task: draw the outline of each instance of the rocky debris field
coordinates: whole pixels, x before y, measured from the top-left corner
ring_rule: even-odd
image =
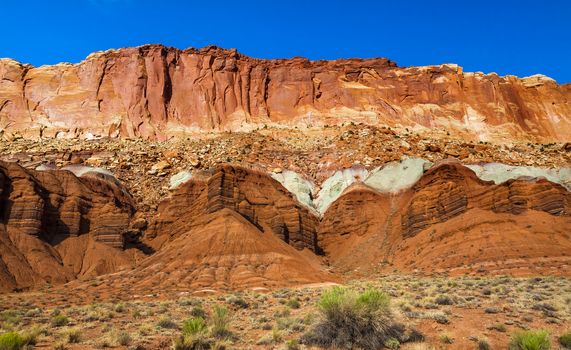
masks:
[[[288,169],[301,174],[319,185],[335,171],[357,165],[370,169],[406,157],[417,157],[432,161],[455,157],[465,164],[498,162],[510,165],[521,165],[551,168],[571,165],[571,143],[550,143],[546,144],[517,142],[496,143],[468,141],[451,137],[443,129],[416,131],[404,128],[377,127],[352,124],[301,130],[294,129],[264,128],[252,132],[202,133],[165,141],[150,141],[134,139],[62,140],[57,139],[0,141],[0,160],[14,161],[27,168],[60,168],[73,164],[82,164],[107,169],[123,182],[134,198],[138,210],[152,216],[159,202],[168,195],[171,184],[171,177],[183,171],[190,171],[193,177],[206,173],[218,164],[231,163],[275,173]]]

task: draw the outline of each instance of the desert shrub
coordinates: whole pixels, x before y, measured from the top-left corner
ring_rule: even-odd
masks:
[[[305,324],[303,323],[303,319],[297,318],[280,318],[276,319],[276,325],[279,330],[285,330],[299,332],[304,330],[305,328]]]
[[[226,302],[236,307],[241,308],[248,308],[249,306],[249,304],[240,296],[234,295],[230,295],[226,300]]]
[[[454,342],[454,338],[450,335],[446,333],[444,333],[440,335],[439,338],[440,341],[445,344],[452,344]]]
[[[571,349],[571,331],[560,336],[558,340],[559,340],[560,345],[567,349]]]
[[[183,336],[179,336],[181,337],[177,337],[173,342],[172,347],[173,350],[192,350],[192,348],[185,342],[185,338]]]
[[[79,343],[81,340],[81,331],[78,329],[72,329],[68,331],[66,335],[68,344],[69,343]]]
[[[496,314],[500,312],[500,309],[496,307],[488,307],[484,309],[485,313],[492,314]]]
[[[61,310],[58,308],[54,308],[51,313],[51,316],[56,316],[61,315]]]
[[[157,326],[161,328],[170,329],[174,329],[178,328],[177,324],[169,318],[168,317],[164,317],[157,322]]]
[[[55,327],[59,327],[66,326],[69,322],[69,318],[63,315],[59,314],[56,315],[51,318],[51,325]]]
[[[18,333],[16,332],[9,332],[4,334],[0,335],[0,350],[19,350],[24,348],[25,344],[24,338]]]
[[[452,299],[452,298],[447,295],[440,295],[435,298],[435,303],[439,305],[453,305],[454,303]]]
[[[288,350],[297,350],[301,349],[297,340],[293,339],[294,340],[289,340],[285,342],[285,349]]]
[[[205,322],[203,318],[201,317],[194,317],[187,320],[183,323],[182,331],[183,335],[188,336],[193,336],[202,333],[207,330],[206,329],[207,327]]]
[[[477,350],[491,350],[491,347],[488,342],[484,339],[479,339],[477,345]]]
[[[125,311],[126,308],[124,303],[122,302],[119,303],[114,306],[115,313],[116,312],[121,313]]]
[[[193,307],[190,313],[192,317],[199,317],[205,319],[206,317],[206,313],[204,309],[199,305]]]
[[[370,349],[383,347],[386,341],[392,338],[400,341],[404,333],[404,326],[393,323],[390,307],[390,299],[388,295],[376,290],[367,290],[360,294],[341,287],[333,287],[323,293],[318,303],[318,308],[321,315],[321,321],[309,332],[302,336],[302,342],[309,344],[330,348],[350,348],[357,347]]]
[[[548,332],[543,330],[537,330],[535,331],[532,330],[528,331],[523,331],[515,333],[512,337],[509,346],[509,350],[546,350],[550,349],[550,345],[549,336]]]
[[[388,349],[395,349],[393,350],[399,349],[400,345],[400,343],[397,339],[393,338],[389,338],[386,342],[385,340],[384,346]]]
[[[225,338],[231,335],[229,328],[230,321],[230,317],[229,310],[223,306],[215,305],[210,319],[211,323],[211,332],[212,336],[219,338]]]
[[[30,330],[29,330],[22,333],[21,335],[22,339],[23,337],[24,345],[28,345],[32,346],[37,344],[37,340],[42,331],[38,328],[36,327]]]
[[[53,350],[66,350],[66,346],[64,342],[62,341],[57,341],[53,346]]]
[[[287,306],[293,309],[298,309],[302,306],[297,298],[291,298],[293,299],[289,299],[286,303]]]
[[[8,325],[15,325],[19,324],[22,320],[21,319],[21,315],[19,315],[16,311],[12,310],[8,310],[0,312],[0,321]]]
[[[449,324],[450,322],[448,316],[444,314],[434,314],[432,318],[438,323],[441,324]]]
[[[33,329],[33,330],[25,332],[21,334],[17,332],[10,332],[0,335],[0,350],[18,350],[23,349],[28,346],[34,346],[37,342],[37,338],[41,332],[37,329]]]
[[[497,323],[487,328],[498,331],[499,332],[505,332],[507,331],[507,327],[502,323]]]
[[[132,338],[130,334],[126,332],[122,331],[116,335],[116,343],[122,346],[127,346],[132,342]]]
[[[197,338],[180,336],[174,340],[172,349],[177,350],[206,350],[211,349],[211,344],[207,340],[202,337]]]
[[[282,341],[282,336],[281,332],[277,329],[273,329],[272,331],[266,334],[259,339],[256,344],[259,345],[267,345],[276,344]]]

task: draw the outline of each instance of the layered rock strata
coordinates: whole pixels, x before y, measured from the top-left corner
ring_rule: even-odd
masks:
[[[213,46],[197,49],[180,50],[159,45],[147,45],[139,47],[93,53],[80,63],[35,67],[8,59],[0,59],[0,128],[8,139],[54,137],[62,138],[135,137],[162,139],[188,132],[227,130],[248,130],[266,125],[294,127],[322,126],[352,122],[380,125],[433,128],[445,128],[452,133],[479,140],[530,138],[548,141],[568,141],[571,134],[571,88],[569,84],[559,85],[552,79],[540,75],[524,78],[477,73],[464,73],[462,68],[452,64],[420,67],[399,67],[387,58],[347,59],[312,61],[302,58],[271,60],[256,59]]]
[[[124,246],[124,234],[128,229],[134,209],[130,195],[114,181],[105,178],[95,172],[85,172],[82,177],[76,177],[72,172],[59,170],[47,171],[37,171],[27,170],[14,163],[0,162],[0,267],[1,289],[24,288],[43,282],[55,283],[68,281],[78,277],[91,276],[115,271],[118,266],[129,265],[129,258],[121,253]]]

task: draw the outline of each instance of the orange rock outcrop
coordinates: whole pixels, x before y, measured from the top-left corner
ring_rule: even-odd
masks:
[[[35,67],[7,59],[0,60],[0,128],[6,138],[56,137],[60,138],[133,137],[161,139],[196,131],[245,130],[270,125],[295,127],[322,126],[350,122],[407,127],[446,128],[452,133],[478,140],[500,140],[505,137],[549,141],[568,141],[571,134],[571,84],[558,85],[554,80],[540,75],[524,78],[477,73],[464,73],[462,68],[451,64],[420,67],[399,67],[393,62],[385,58],[311,61],[303,58],[264,60],[247,57],[236,52],[212,46],[199,49],[180,50],[159,45],[145,46],[93,53],[80,63]]]

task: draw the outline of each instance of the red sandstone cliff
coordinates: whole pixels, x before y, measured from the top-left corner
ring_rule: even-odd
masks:
[[[568,141],[571,134],[571,84],[559,85],[551,79],[540,75],[520,79],[513,76],[501,77],[495,74],[463,73],[460,67],[453,65],[401,68],[387,59],[343,59],[331,61],[312,61],[302,58],[271,60],[256,59],[215,47],[182,50],[156,45],[94,53],[78,64],[61,64],[36,68],[7,59],[0,59],[0,127],[5,137],[124,137],[165,138],[185,132],[216,130],[245,130],[255,127],[274,124],[303,127],[336,124],[348,121],[405,126],[446,127],[450,132],[482,139],[497,139],[503,137]]]

